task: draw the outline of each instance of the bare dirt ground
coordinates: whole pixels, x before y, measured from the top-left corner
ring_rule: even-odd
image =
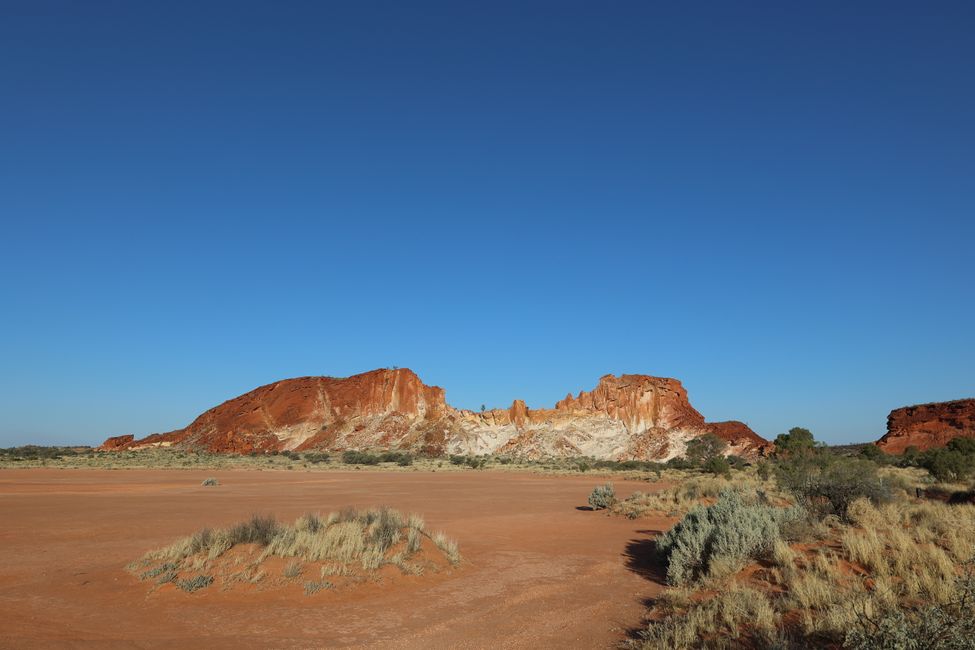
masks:
[[[0,647],[241,648],[401,647],[409,648],[610,648],[640,622],[645,600],[663,589],[645,562],[650,539],[673,521],[631,521],[581,509],[597,477],[559,477],[485,471],[441,473],[201,471],[191,470],[118,470],[0,469]],[[459,542],[465,563],[456,570],[304,596],[299,589],[221,591],[217,585],[192,594],[173,590],[147,595],[148,587],[123,569],[127,562],[205,526],[224,526],[259,512],[289,521],[306,512],[328,512],[348,505],[364,507],[382,504],[425,515],[429,530],[441,529]],[[618,495],[623,496],[648,484],[616,482]],[[206,475],[220,479],[220,487],[201,487]]]

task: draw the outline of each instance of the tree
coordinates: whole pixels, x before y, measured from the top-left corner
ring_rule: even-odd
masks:
[[[816,446],[816,442],[812,433],[807,429],[799,427],[793,427],[786,433],[778,435],[774,441],[776,455],[789,456],[806,456],[812,453]]]
[[[697,465],[701,465],[702,463],[718,456],[722,456],[728,444],[722,439],[713,433],[708,433],[690,440],[687,445],[685,453],[687,460]]]
[[[482,403],[480,409],[482,413],[485,412],[486,408],[486,405]]]

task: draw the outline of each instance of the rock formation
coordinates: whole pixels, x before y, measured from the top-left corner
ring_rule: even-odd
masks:
[[[895,454],[903,453],[908,447],[913,446],[922,451],[927,449],[944,446],[952,439],[960,436],[975,437],[975,399],[963,399],[953,401],[923,404],[895,409],[888,415],[887,432],[876,444],[885,452]]]
[[[106,451],[119,450],[129,447],[134,440],[134,435],[128,434],[108,438],[99,448]]]
[[[708,423],[690,404],[683,387],[678,380],[641,375],[603,376],[594,390],[568,396],[550,409],[529,409],[523,401],[515,400],[510,408],[479,412],[455,409],[446,403],[443,388],[425,385],[413,371],[380,369],[346,378],[308,377],[285,380],[263,386],[206,411],[184,429],[134,440],[132,436],[110,437],[100,448],[112,450],[165,447],[235,453],[280,450],[408,449],[427,454],[507,454],[520,457],[587,456],[603,459],[642,459],[665,460],[682,454],[688,440],[709,431],[729,442],[728,453],[754,458],[769,444],[741,422]]]

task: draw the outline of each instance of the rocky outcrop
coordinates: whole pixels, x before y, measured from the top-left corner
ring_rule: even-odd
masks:
[[[975,399],[962,399],[952,401],[917,405],[895,409],[888,415],[887,432],[876,444],[884,451],[893,454],[903,453],[907,448],[913,446],[922,451],[931,448],[942,447],[955,437],[975,437]]]
[[[110,451],[124,449],[130,445],[134,440],[134,435],[130,434],[107,438],[102,445],[97,448],[99,450],[106,451]]]
[[[708,431],[716,435],[724,440],[730,445],[734,446],[754,448],[771,451],[772,445],[763,438],[759,436],[744,423],[739,421],[722,421],[724,422],[708,423],[706,425]]]
[[[737,429],[723,428],[725,423],[709,424],[690,404],[685,390],[678,380],[641,375],[605,375],[592,392],[581,391],[575,398],[570,394],[551,409],[528,410],[522,400],[516,400],[510,409],[475,413],[468,411],[459,411],[461,434],[454,444],[459,453],[506,453],[536,458],[547,456],[584,456],[619,459],[666,459],[681,455],[689,439],[712,431],[729,441],[729,453],[752,457],[760,455],[768,443],[743,424]]]
[[[750,457],[761,454],[768,443],[741,422],[708,423],[690,404],[683,386],[677,380],[643,375],[603,376],[594,390],[568,396],[550,409],[529,409],[523,400],[515,400],[510,408],[476,412],[449,407],[442,388],[425,385],[413,371],[381,369],[346,378],[308,377],[286,380],[263,386],[206,411],[184,429],[136,440],[123,436],[109,439],[101,448],[110,450],[170,447],[234,453],[279,450],[409,449],[430,454],[472,454],[501,453],[533,458],[549,456],[587,456],[616,459],[666,459],[681,455],[689,439],[711,431],[729,442],[729,453]]]

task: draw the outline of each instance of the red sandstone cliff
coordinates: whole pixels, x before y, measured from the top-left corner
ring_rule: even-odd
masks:
[[[640,375],[602,376],[595,390],[567,396],[551,409],[529,409],[522,400],[515,400],[511,407],[478,413],[449,407],[442,388],[425,385],[413,371],[381,369],[346,378],[308,377],[280,381],[256,389],[206,411],[184,429],[135,440],[126,435],[108,439],[101,448],[108,450],[172,447],[221,452],[245,453],[250,451],[369,448],[411,449],[431,453],[505,453],[530,457],[583,455],[601,458],[664,459],[681,454],[688,439],[711,431],[729,442],[729,453],[757,456],[768,443],[740,422],[708,423],[690,404],[683,386],[677,380]]]
[[[975,399],[963,399],[953,401],[916,405],[893,410],[888,417],[887,432],[876,444],[885,452],[895,454],[903,453],[908,446],[914,446],[921,450],[944,446],[952,439],[960,436],[975,437]]]

